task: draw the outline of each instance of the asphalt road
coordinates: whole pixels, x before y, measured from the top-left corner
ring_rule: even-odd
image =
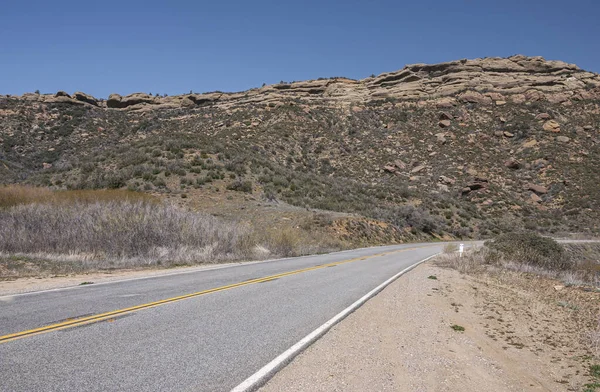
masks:
[[[442,250],[444,244],[407,244],[228,267],[219,269],[103,284],[0,298],[0,391],[229,391],[322,324],[399,271]],[[144,304],[151,306],[106,316],[90,323],[80,322],[96,315],[137,306]],[[195,293],[190,297],[157,304],[155,302]],[[217,291],[208,293],[202,291],[223,287]],[[261,278],[277,275],[273,280]]]

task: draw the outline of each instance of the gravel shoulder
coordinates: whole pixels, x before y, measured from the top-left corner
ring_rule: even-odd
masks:
[[[556,287],[556,281],[516,273],[467,275],[427,262],[403,276],[331,330],[322,338],[297,357],[262,388],[261,392],[278,391],[562,391],[582,390],[582,385],[595,381],[588,375],[593,356],[584,332],[591,329],[597,321],[599,294],[569,287]],[[454,331],[453,325],[464,327],[464,331]]]

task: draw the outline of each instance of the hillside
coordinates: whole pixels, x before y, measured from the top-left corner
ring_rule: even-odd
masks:
[[[337,78],[277,84],[238,93],[212,93],[162,97],[139,93],[123,97],[114,93],[105,101],[83,93],[43,95],[0,96],[0,183],[21,183],[72,189],[103,188],[129,188],[173,198],[192,208],[234,218],[263,220],[265,226],[276,220],[281,200],[291,212],[296,207],[340,212],[325,223],[344,240],[359,235],[377,234],[375,242],[390,242],[423,235],[462,237],[482,237],[522,227],[547,232],[598,232],[600,216],[600,76],[566,63],[522,56],[408,65],[401,70],[360,80]]]

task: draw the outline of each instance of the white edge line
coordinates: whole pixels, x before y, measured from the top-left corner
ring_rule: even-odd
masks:
[[[377,294],[401,276],[419,265],[440,254],[440,252],[419,261],[396,274],[365,295],[309,334],[273,360],[248,378],[240,384],[231,390],[231,392],[248,392],[255,391],[269,380],[280,370],[284,367],[295,357],[320,338],[334,326],[360,307],[366,302]]]

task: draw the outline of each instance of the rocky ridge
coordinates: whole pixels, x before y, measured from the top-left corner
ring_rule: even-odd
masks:
[[[191,94],[172,97],[154,97],[147,94],[113,95],[102,101],[83,93],[46,95],[27,94],[22,97],[0,96],[0,183],[23,183],[63,189],[126,188],[174,197],[181,194],[181,200],[228,199],[242,193],[253,203],[284,201],[295,206],[356,214],[374,220],[369,224],[332,225],[337,234],[354,238],[383,231],[393,237],[430,233],[441,237],[449,232],[455,237],[481,237],[522,227],[554,233],[563,231],[600,232],[600,187],[597,180],[600,158],[600,77],[563,62],[516,56],[506,59],[464,60],[435,65],[411,65],[399,71],[357,81],[339,78],[267,86],[242,93]]]
[[[144,93],[136,93],[125,96],[111,94],[106,101],[81,92],[70,95],[62,90],[53,95],[28,93],[19,98],[26,100],[53,103],[67,103],[115,109],[140,110],[152,108],[169,108],[215,106],[222,108],[253,104],[274,107],[294,99],[307,104],[316,103],[334,106],[346,106],[387,100],[412,101],[425,101],[444,107],[451,107],[459,103],[474,103],[486,105],[502,105],[508,101],[519,104],[528,101],[546,100],[553,103],[567,103],[573,100],[600,98],[600,75],[582,70],[575,65],[559,61],[548,61],[541,57],[530,57],[517,55],[507,58],[488,58],[469,60],[461,60],[431,65],[425,64],[407,65],[401,70],[359,80],[344,78],[333,78],[268,85],[242,92],[230,93],[216,92],[200,94],[188,94],[173,96],[154,96]]]

